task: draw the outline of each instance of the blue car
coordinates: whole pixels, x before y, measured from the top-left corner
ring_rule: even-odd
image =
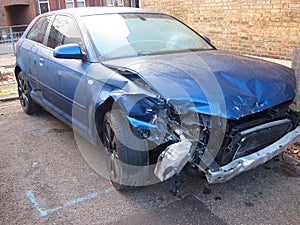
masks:
[[[116,189],[123,190],[131,187],[149,184],[151,179],[161,181],[174,177],[178,177],[183,169],[205,175],[209,183],[224,182],[241,173],[257,166],[271,159],[284,151],[287,146],[299,138],[299,113],[289,109],[295,97],[295,78],[293,70],[276,64],[218,50],[210,43],[209,39],[200,35],[174,17],[155,11],[129,8],[106,8],[89,7],[54,11],[36,17],[28,27],[17,46],[15,74],[18,84],[19,99],[24,112],[32,114],[43,108],[66,123],[96,146],[104,146],[110,179]]]

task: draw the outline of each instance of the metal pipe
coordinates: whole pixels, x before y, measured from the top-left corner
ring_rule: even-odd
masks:
[[[38,12],[37,9],[37,2],[36,1],[38,0],[34,0],[34,4],[35,12],[36,16],[40,14]]]
[[[16,52],[14,40],[12,28],[12,26],[9,27],[11,41],[14,55],[16,55]]]
[[[298,112],[300,105],[300,46],[296,46],[295,48],[294,46],[292,57],[292,68],[295,72],[296,80],[296,96],[295,100],[296,104],[296,109]]]

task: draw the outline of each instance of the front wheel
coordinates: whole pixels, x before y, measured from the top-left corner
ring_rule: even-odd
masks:
[[[17,80],[18,90],[19,100],[23,109],[25,113],[30,114],[32,114],[40,109],[38,105],[36,103],[35,104],[31,98],[29,91],[30,91],[25,77],[23,73],[22,72],[18,72],[20,73],[17,76]]]
[[[105,114],[103,126],[103,139],[107,154],[107,166],[111,182],[117,190],[125,190],[133,187],[146,185],[149,174],[149,155],[146,140],[140,139],[133,134],[128,121],[121,111],[122,110],[113,110]]]

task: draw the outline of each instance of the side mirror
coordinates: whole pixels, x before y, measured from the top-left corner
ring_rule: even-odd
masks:
[[[84,54],[83,54],[79,45],[74,43],[75,44],[68,44],[59,46],[54,49],[53,55],[55,58],[72,59],[82,59],[84,58]]]
[[[211,44],[211,42],[210,38],[209,38],[205,36],[203,36],[203,39],[209,43]]]

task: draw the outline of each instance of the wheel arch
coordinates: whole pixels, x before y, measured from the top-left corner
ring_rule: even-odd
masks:
[[[102,134],[102,129],[103,129],[102,125],[104,121],[104,117],[106,113],[106,112],[110,111],[114,106],[114,109],[121,109],[125,115],[129,116],[131,110],[133,105],[132,106],[132,101],[129,101],[126,94],[125,94],[121,96],[117,96],[111,95],[106,98],[103,103],[99,103],[95,109],[94,118],[95,130],[103,145]],[[141,96],[146,98],[146,95],[142,94],[144,95],[136,95],[139,96],[138,99],[141,99]],[[129,124],[134,127],[135,125],[131,123],[133,121],[129,121]],[[146,123],[143,120],[142,123]],[[134,103],[135,99],[133,99]],[[138,120],[139,119],[135,120],[138,121]]]
[[[100,105],[95,109],[95,113],[94,117],[95,127],[99,138],[103,145],[103,129],[102,125],[104,121],[104,117],[106,113],[106,112],[110,111],[112,107],[115,102],[113,98],[111,97],[109,97]]]
[[[20,67],[18,66],[16,66],[14,70],[14,74],[16,79],[17,79],[18,74],[22,71]]]

